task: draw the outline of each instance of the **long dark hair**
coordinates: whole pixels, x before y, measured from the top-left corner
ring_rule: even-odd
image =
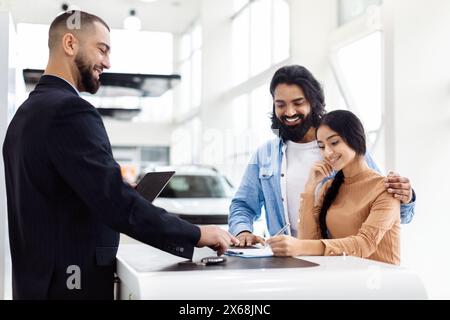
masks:
[[[302,66],[298,65],[290,65],[282,67],[275,72],[270,84],[270,92],[273,99],[274,97],[276,87],[281,84],[296,85],[301,88],[305,95],[305,97],[311,106],[311,110],[308,121],[309,121],[308,127],[311,126],[317,129],[321,118],[325,112],[325,104],[323,88],[309,70]],[[273,110],[271,118],[272,124],[271,128],[274,130],[278,130],[282,133],[285,129],[280,120],[276,117],[275,110],[275,104],[273,104]],[[286,140],[281,134],[283,140]]]
[[[354,150],[357,155],[365,155],[366,151],[366,142],[364,128],[361,122],[356,115],[349,111],[343,110],[336,110],[324,115],[321,120],[319,126],[328,126],[331,130],[335,131],[352,150]],[[345,177],[341,169],[337,173],[331,185],[326,192],[323,201],[319,216],[319,224],[322,238],[327,240],[328,236],[326,222],[326,216],[328,210],[337,196],[340,187],[344,181]]]

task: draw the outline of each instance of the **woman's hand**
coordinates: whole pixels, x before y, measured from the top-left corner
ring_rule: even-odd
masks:
[[[295,256],[300,255],[301,251],[301,244],[302,240],[300,240],[291,236],[282,235],[278,236],[272,237],[265,241],[270,247],[275,256]]]
[[[276,236],[269,238],[266,242],[271,248],[275,256],[319,256],[324,255],[325,247],[321,240],[308,240],[298,239],[291,236],[282,235],[280,236]]]
[[[330,176],[332,175],[333,171],[333,169],[329,164],[322,160],[317,162],[313,164],[310,170],[309,178],[308,179],[305,188],[305,192],[314,192],[315,189],[318,183],[320,183],[325,177]]]

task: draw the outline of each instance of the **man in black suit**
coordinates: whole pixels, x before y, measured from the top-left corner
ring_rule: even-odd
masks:
[[[65,12],[56,18],[50,26],[48,43],[50,51],[49,61],[46,69],[35,89],[17,111],[8,128],[3,148],[6,178],[10,244],[11,249],[14,299],[113,299],[113,277],[120,232],[172,254],[187,258],[192,258],[194,247],[209,246],[222,254],[230,244],[238,240],[216,226],[195,226],[149,203],[127,184],[123,182],[119,166],[113,159],[111,148],[101,117],[94,107],[79,96],[79,91],[96,92],[100,86],[99,77],[103,69],[109,68],[110,35],[108,25],[98,17],[79,11]]]

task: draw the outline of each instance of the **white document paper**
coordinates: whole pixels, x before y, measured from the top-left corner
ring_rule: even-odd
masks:
[[[265,247],[261,246],[260,248],[241,248],[237,247],[230,249],[225,252],[225,254],[229,256],[233,256],[245,258],[249,258],[268,257],[272,257],[273,253],[270,247],[270,246]]]

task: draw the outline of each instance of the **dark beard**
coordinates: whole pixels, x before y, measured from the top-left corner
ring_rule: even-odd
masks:
[[[80,76],[81,85],[82,91],[85,91],[94,94],[97,92],[100,86],[100,81],[94,78],[94,76],[91,68],[87,62],[86,64],[83,58],[83,57],[80,53],[75,59],[75,63],[78,69]]]
[[[286,126],[274,113],[272,116],[272,125],[271,127],[273,132],[283,140],[283,142],[289,141],[298,142],[302,140],[311,127],[313,127],[313,122],[311,114],[307,115],[300,124],[293,127]]]

